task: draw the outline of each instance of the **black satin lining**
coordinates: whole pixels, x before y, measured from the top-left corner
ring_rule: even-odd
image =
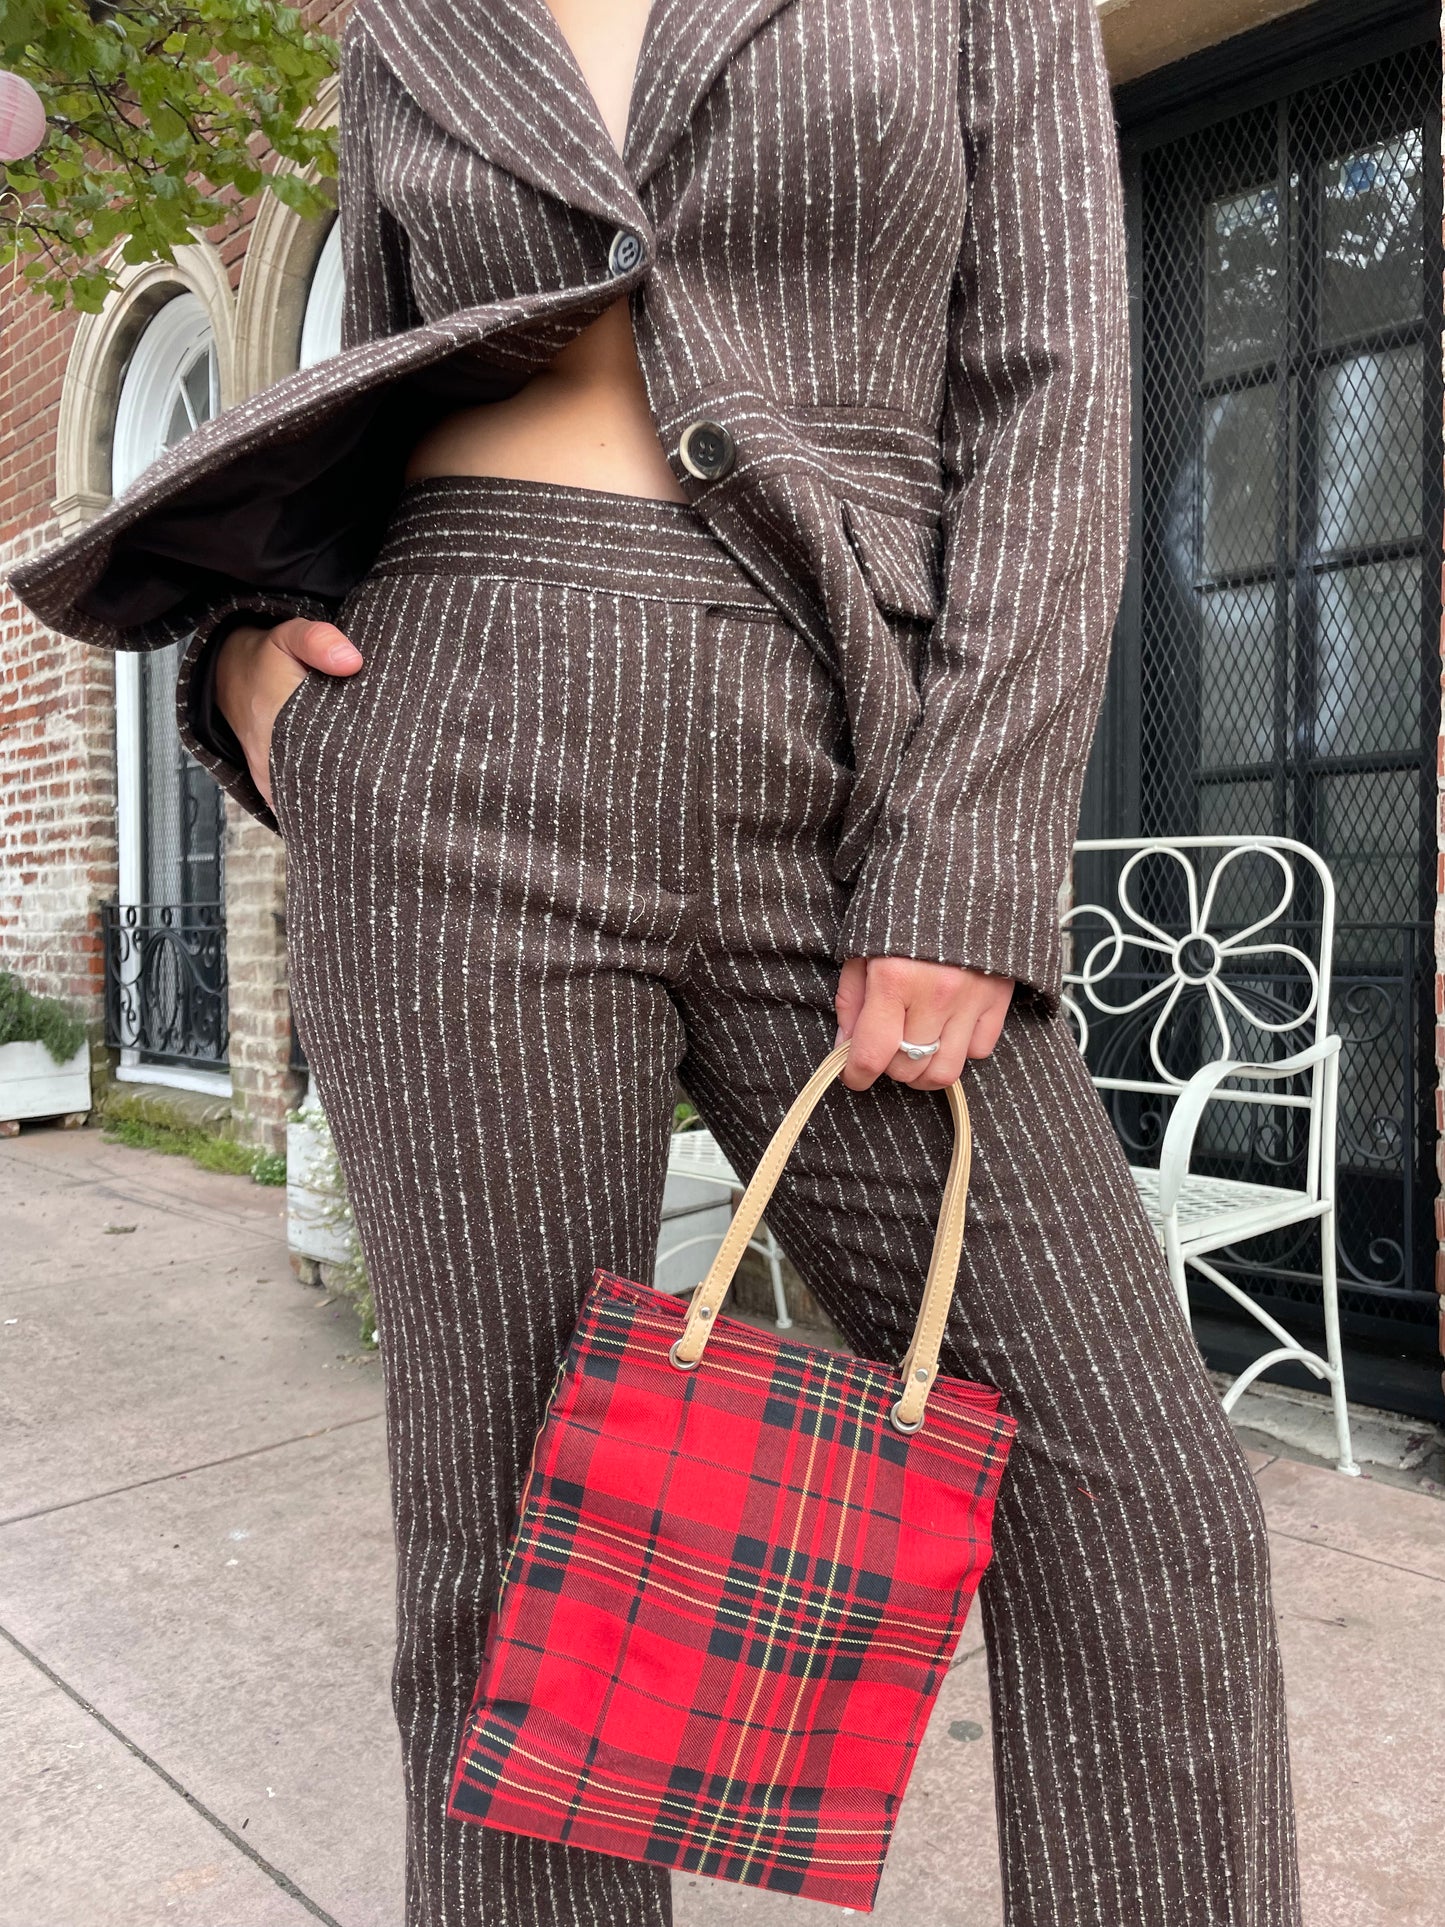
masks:
[[[486,365],[469,351],[343,405],[307,431],[251,451],[204,475],[116,536],[107,567],[76,604],[83,615],[128,630],[171,616],[199,618],[207,607],[238,594],[272,591],[339,601],[367,573],[400,492],[406,457],[423,432],[456,408],[506,398],[524,385],[526,374]]]

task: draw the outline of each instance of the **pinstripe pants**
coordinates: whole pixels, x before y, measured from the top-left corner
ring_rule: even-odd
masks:
[[[376,1297],[398,1562],[394,1696],[406,1783],[408,1927],[667,1927],[667,1872],[446,1819],[446,1789],[529,1449],[582,1293],[597,1262],[646,1281],[656,1244],[675,1076],[738,1168],[749,1171],[789,1100],[833,1041],[834,946],[843,897],[828,860],[850,781],[841,701],[828,673],[687,507],[538,484],[440,477],[406,490],[377,561],[340,615],[367,660],[354,680],[310,677],[277,718],[271,767],[290,870],[288,921],[296,1021],[332,1124]],[[966,1070],[976,1141],[968,1236],[942,1368],[999,1385],[1019,1424],[981,1597],[994,1709],[999,1818],[1008,1927],[1297,1927],[1299,1910],[1282,1686],[1257,1491],[1180,1316],[1117,1143],[1067,1027],[1014,1003],[996,1051]],[[877,1360],[902,1357],[926,1266],[951,1135],[943,1099],[882,1080],[867,1093],[832,1092],[788,1165],[769,1218],[810,1287],[854,1347]]]

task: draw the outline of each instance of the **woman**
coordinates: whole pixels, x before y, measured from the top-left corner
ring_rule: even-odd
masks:
[[[446,1789],[520,1481],[558,1358],[594,1264],[650,1276],[675,1074],[743,1170],[839,1030],[855,1040],[846,1083],[789,1164],[770,1217],[816,1295],[853,1345],[872,1358],[901,1356],[924,1272],[950,1134],[936,1091],[966,1066],[977,1143],[967,1248],[943,1368],[999,1385],[1020,1425],[982,1598],[993,1697],[1006,1919],[1018,1927],[1293,1927],[1298,1902],[1282,1691],[1259,1506],[1064,1018],[1057,912],[1126,548],[1127,350],[1120,203],[1111,112],[1091,0],[360,0],[345,36],[341,205],[347,279],[345,350],[197,431],[91,527],[14,578],[34,608],[65,630],[113,646],[151,646],[191,632],[179,694],[185,739],[239,802],[286,837],[294,1011],[341,1153],[377,1298],[399,1567],[395,1687],[408,1799],[407,1921],[634,1927],[670,1919],[665,1873],[446,1820]]]

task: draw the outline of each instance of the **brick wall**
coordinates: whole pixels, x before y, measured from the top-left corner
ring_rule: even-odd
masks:
[[[108,658],[38,627],[7,592],[0,592],[0,966],[17,971],[32,989],[73,999],[98,1033],[104,987],[97,903],[116,889],[114,671]],[[0,573],[55,533],[43,524],[0,548]]]
[[[99,905],[118,894],[114,666],[110,656],[45,631],[0,587],[0,968],[16,969],[32,988],[74,999],[100,1037],[103,1013],[103,965]],[[299,1097],[299,1082],[288,1067],[290,1035],[284,951],[284,861],[279,842],[238,811],[228,811],[226,856],[232,1079],[239,1129],[252,1140],[279,1149],[286,1108]],[[13,278],[0,299],[0,573],[61,533],[54,520],[60,399],[77,319],[15,288]],[[206,237],[221,254],[233,292],[239,285],[257,205],[247,200]],[[304,9],[314,22],[339,33],[346,1],[327,0]]]
[[[1435,1116],[1437,1131],[1437,1170],[1442,1190],[1435,1203],[1437,1246],[1434,1283],[1440,1298],[1439,1321],[1439,1349],[1445,1354],[1445,703],[1442,703],[1442,735],[1437,747],[1437,850],[1436,909],[1434,933],[1437,970],[1435,981],[1435,1059],[1436,1071]],[[1442,690],[1445,690],[1445,622],[1442,622],[1441,650],[1442,664]],[[1442,606],[1445,606],[1445,571],[1442,571]],[[1445,74],[1442,74],[1442,99],[1445,99]],[[1442,8],[1442,26],[1445,26],[1445,8]]]
[[[115,885],[115,787],[113,668],[108,659],[41,628],[5,589],[0,587],[0,965],[20,972],[34,989],[71,997],[99,1024],[102,980],[99,932],[93,906]],[[0,306],[0,574],[57,535],[52,521],[55,438],[61,388],[75,322],[20,290]]]
[[[280,840],[240,809],[229,810],[226,839],[227,948],[229,979],[230,1055],[234,1116],[239,1134],[273,1152],[284,1151],[286,1111],[300,1104],[304,1081],[290,1069],[291,1025],[285,950],[285,864]]]
[[[1440,1351],[1445,1354],[1445,732],[1437,745],[1437,898],[1434,931],[1436,960],[1435,993],[1435,1064],[1436,1068],[1435,1117],[1437,1132],[1437,1170],[1442,1190],[1435,1203],[1435,1223],[1437,1238],[1434,1284],[1440,1297],[1439,1326]],[[1445,624],[1442,624],[1441,650],[1442,662],[1442,694],[1445,694]],[[1445,595],[1445,576],[1442,576],[1442,595]]]

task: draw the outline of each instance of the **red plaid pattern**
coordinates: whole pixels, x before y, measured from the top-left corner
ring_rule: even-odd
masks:
[[[1014,1430],[993,1389],[941,1376],[933,1383],[922,1430],[903,1436],[888,1421],[899,1379],[888,1367],[805,1346],[720,1316],[698,1367],[683,1373],[668,1361],[687,1309],[666,1295],[599,1270],[582,1309],[537,1441],[452,1782],[450,1817],[871,1911],[890,1838],[920,1739],[991,1551],[992,1508]]]

